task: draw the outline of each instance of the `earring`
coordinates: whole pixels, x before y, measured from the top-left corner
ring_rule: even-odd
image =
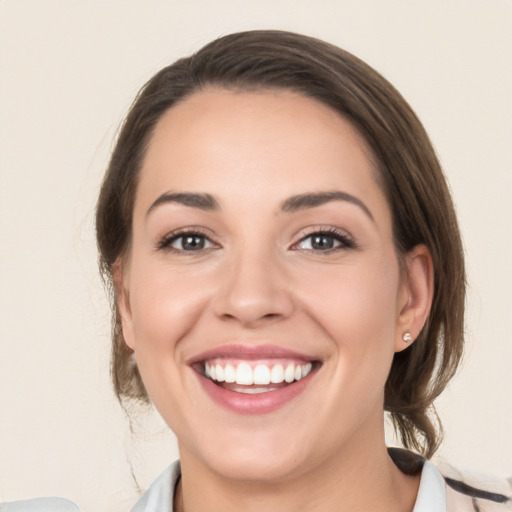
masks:
[[[408,331],[406,331],[403,335],[402,337],[403,341],[407,344],[411,343],[413,340],[413,338],[410,332]]]

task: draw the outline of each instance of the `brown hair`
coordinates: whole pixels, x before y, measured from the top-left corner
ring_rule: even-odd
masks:
[[[392,212],[394,236],[397,253],[402,256],[419,244],[425,244],[431,252],[434,268],[434,298],[428,321],[412,346],[395,355],[385,390],[385,409],[389,412],[404,445],[430,458],[439,446],[441,431],[432,403],[455,373],[462,354],[465,292],[465,275],[462,246],[452,199],[434,150],[422,125],[412,110],[395,88],[373,69],[351,54],[325,42],[299,34],[277,31],[249,31],[225,36],[210,43],[190,57],[181,59],[157,73],[143,88],[134,102],[122,128],[102,185],[97,206],[96,223],[100,269],[112,297],[113,324],[112,373],[115,391],[121,402],[126,399],[148,400],[140,375],[122,336],[113,283],[113,265],[126,251],[130,242],[133,205],[140,166],[157,122],[168,109],[191,94],[209,86],[241,90],[251,90],[275,88],[292,90],[320,101],[350,120],[370,144],[380,171],[379,181],[386,194]]]

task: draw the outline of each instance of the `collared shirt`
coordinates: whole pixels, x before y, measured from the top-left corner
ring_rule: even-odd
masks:
[[[512,501],[509,484],[505,481],[497,481],[499,486],[491,490],[483,490],[451,477],[445,478],[432,462],[424,461],[422,466],[420,484],[416,501],[412,512],[512,512]],[[173,498],[176,486],[181,476],[180,464],[177,460],[161,474],[135,504],[130,512],[173,512]],[[79,512],[78,507],[70,501],[59,498],[38,498],[26,500],[0,504],[0,512]],[[493,487],[492,482],[486,482],[489,488]]]
[[[32,499],[10,502],[4,503],[0,503],[0,512],[80,512],[77,506],[72,502],[63,498],[51,497],[41,497]]]
[[[509,496],[477,489],[466,484],[456,485],[457,490],[446,483],[445,479],[437,467],[432,462],[424,461],[422,469],[419,489],[413,512],[469,512],[473,511],[484,512],[501,512],[512,511],[512,502]],[[174,491],[181,475],[179,462],[177,461],[165,470],[155,481],[136,503],[130,512],[172,512]]]

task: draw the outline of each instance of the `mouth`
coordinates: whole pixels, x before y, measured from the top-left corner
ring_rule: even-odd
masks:
[[[282,406],[303,392],[322,364],[319,360],[278,350],[244,347],[238,350],[232,348],[205,355],[191,364],[203,387],[214,401],[235,412],[245,414],[260,414],[273,411]]]
[[[243,361],[219,359],[213,359],[201,364],[199,370],[203,376],[215,384],[227,390],[238,393],[255,394],[271,392],[280,389],[301,380],[309,375],[313,369],[314,361],[305,363],[287,360],[264,361],[260,360],[255,361],[247,360]]]

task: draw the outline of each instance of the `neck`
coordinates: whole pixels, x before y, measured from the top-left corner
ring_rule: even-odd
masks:
[[[180,512],[212,512],[216,511],[233,512],[243,510],[247,512],[294,512],[298,510],[310,512],[340,511],[409,512],[413,509],[419,483],[419,476],[406,476],[395,465],[389,456],[382,436],[380,443],[366,443],[363,452],[358,443],[352,443],[338,453],[334,453],[317,467],[274,482],[262,481],[253,482],[228,479],[207,467],[184,448],[180,447],[182,477],[175,498],[175,511]]]

